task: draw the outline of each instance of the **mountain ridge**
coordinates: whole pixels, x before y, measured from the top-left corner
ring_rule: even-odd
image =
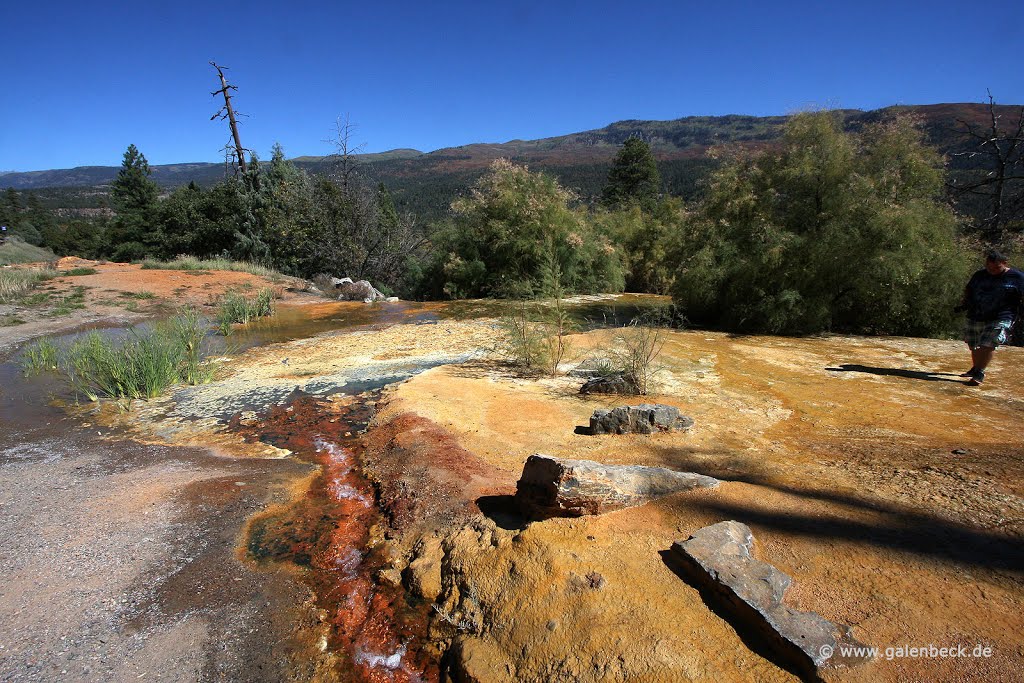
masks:
[[[542,166],[580,165],[609,162],[621,144],[630,136],[640,136],[646,140],[659,160],[700,157],[712,145],[727,142],[751,145],[765,144],[778,137],[788,116],[761,116],[731,114],[718,116],[689,116],[668,120],[627,119],[599,128],[532,140],[513,139],[505,142],[473,142],[427,152],[406,148],[356,155],[360,163],[386,171],[383,175],[480,169],[501,156],[524,163],[538,163]],[[871,120],[904,111],[921,115],[931,138],[942,125],[953,127],[959,119],[983,126],[988,111],[986,104],[966,103],[940,103],[925,105],[895,105],[873,110],[843,109],[835,110],[849,126],[855,127]],[[94,187],[109,184],[116,176],[119,166],[86,165],[70,168],[7,172],[0,173],[0,188],[12,187],[19,190],[61,187]],[[152,166],[153,179],[164,188],[172,188],[193,181],[203,184],[215,182],[224,176],[224,164],[220,162],[182,162]],[[291,160],[314,171],[323,169],[332,157],[305,155]],[[1022,105],[997,105],[997,113],[1017,113]]]

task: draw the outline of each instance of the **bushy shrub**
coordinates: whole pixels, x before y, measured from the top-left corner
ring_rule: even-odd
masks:
[[[699,217],[684,223],[679,235],[673,296],[690,320],[734,330],[779,333],[814,333],[829,330],[870,333],[929,335],[946,333],[955,326],[954,308],[970,266],[956,240],[954,214],[939,200],[943,189],[943,164],[938,154],[923,144],[921,131],[907,117],[868,126],[859,134],[843,133],[838,118],[827,112],[800,114],[789,121],[781,149],[734,158],[713,174]]]
[[[450,298],[491,296],[498,297],[519,297],[535,295],[542,290],[544,265],[552,252],[560,267],[566,292],[622,291],[624,284],[620,255],[609,239],[593,230],[584,212],[569,206],[576,198],[549,176],[534,173],[507,160],[497,160],[473,188],[470,195],[453,203],[454,221],[435,235],[436,256],[432,276],[424,280],[435,283],[435,289],[425,294]]]

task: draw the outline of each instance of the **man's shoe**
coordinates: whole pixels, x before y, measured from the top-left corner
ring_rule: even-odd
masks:
[[[966,384],[969,386],[979,386],[983,383],[985,376],[984,371],[977,371]]]
[[[972,366],[968,371],[959,375],[961,377],[969,378],[970,377],[974,377],[977,372],[978,372],[976,368]]]

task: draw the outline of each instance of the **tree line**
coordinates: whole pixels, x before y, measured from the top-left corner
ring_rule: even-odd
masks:
[[[22,207],[17,193],[8,190],[0,217],[26,239],[66,253],[124,261],[189,255],[254,261],[306,279],[322,273],[368,279],[380,288],[410,298],[523,297],[544,295],[557,271],[559,291],[578,293],[629,291],[669,294],[692,323],[740,331],[790,333],[834,331],[927,335],[948,333],[954,326],[953,308],[982,238],[1012,249],[1024,229],[1022,217],[1014,214],[1021,192],[1020,148],[1001,148],[998,157],[1010,162],[997,183],[981,182],[972,197],[984,199],[998,186],[1003,214],[973,226],[951,206],[946,160],[926,143],[917,121],[905,114],[847,132],[835,112],[810,112],[789,117],[781,143],[760,149],[720,149],[698,198],[669,196],[649,146],[641,138],[628,138],[613,161],[598,202],[587,203],[552,177],[506,160],[496,161],[440,218],[426,225],[397,208],[387,187],[370,184],[342,157],[335,174],[313,175],[289,162],[278,145],[267,163],[254,158],[246,169],[207,190],[190,183],[161,198],[143,153],[130,145],[111,191],[113,218],[58,223],[38,205]]]

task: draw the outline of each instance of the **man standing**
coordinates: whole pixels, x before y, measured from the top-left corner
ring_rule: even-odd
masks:
[[[1016,313],[1024,296],[1024,273],[1009,267],[1007,257],[995,250],[987,252],[985,267],[974,274],[966,286],[963,302],[967,312],[964,339],[971,351],[973,364],[970,370],[960,376],[971,378],[966,384],[977,387],[984,381],[986,368],[989,364],[996,348],[1005,343]]]

